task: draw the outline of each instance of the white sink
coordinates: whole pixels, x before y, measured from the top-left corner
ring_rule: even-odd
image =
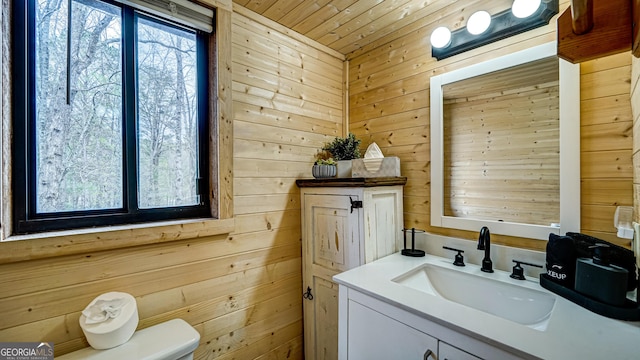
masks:
[[[426,264],[392,280],[395,282],[435,296],[439,296],[453,302],[473,308],[541,331],[545,330],[555,302],[555,297],[549,293],[531,288],[529,284],[517,284],[518,280],[511,280],[506,273],[497,271],[491,274],[480,273],[480,269],[467,267],[458,269],[447,268],[432,264]],[[492,279],[492,275],[500,280]]]

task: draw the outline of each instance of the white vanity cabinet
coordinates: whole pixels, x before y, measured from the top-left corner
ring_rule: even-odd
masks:
[[[402,188],[406,181],[405,177],[392,178],[341,178],[296,180],[301,192],[302,234],[303,290],[305,360],[334,360],[338,358],[338,285],[331,279],[336,274],[399,251],[402,243],[403,214],[402,197]]]
[[[516,355],[440,324],[387,303],[348,287],[340,284],[339,360],[399,359],[408,360],[476,360],[480,359],[495,360],[509,360],[522,359]]]
[[[349,302],[348,349],[348,360],[394,359],[428,359],[429,352],[437,355],[438,343],[437,339],[356,302]]]

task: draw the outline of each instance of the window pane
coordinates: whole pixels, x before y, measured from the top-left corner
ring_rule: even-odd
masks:
[[[38,213],[83,210],[118,208],[122,207],[122,122],[121,31],[120,8],[90,0],[72,1],[71,24],[68,23],[68,2],[39,0],[36,5],[36,106],[35,117],[36,149],[36,208]],[[71,30],[70,43],[66,42],[69,26]]]
[[[139,166],[139,208],[185,206],[199,204],[199,198],[196,192],[196,182],[198,175],[198,160],[196,81],[196,38],[195,33],[160,24],[150,20],[139,18],[137,43],[138,57],[138,118]]]

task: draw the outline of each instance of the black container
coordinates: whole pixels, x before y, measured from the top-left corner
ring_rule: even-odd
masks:
[[[576,260],[575,283],[575,290],[578,292],[593,298],[604,303],[617,306],[623,306],[626,301],[628,271],[621,267],[609,263],[608,250],[608,246],[604,244],[597,244],[593,247],[594,253],[593,258],[579,258]]]

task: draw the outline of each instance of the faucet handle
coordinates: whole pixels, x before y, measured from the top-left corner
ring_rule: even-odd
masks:
[[[509,277],[519,280],[525,280],[524,271],[524,269],[520,266],[523,265],[531,266],[541,268],[543,267],[541,265],[533,264],[517,260],[512,260],[512,261],[517,264],[512,267],[512,273]]]
[[[447,250],[456,251],[457,253],[454,260],[453,265],[458,266],[465,266],[464,259],[464,258],[462,254],[465,251],[457,249],[445,246],[442,247]]]

